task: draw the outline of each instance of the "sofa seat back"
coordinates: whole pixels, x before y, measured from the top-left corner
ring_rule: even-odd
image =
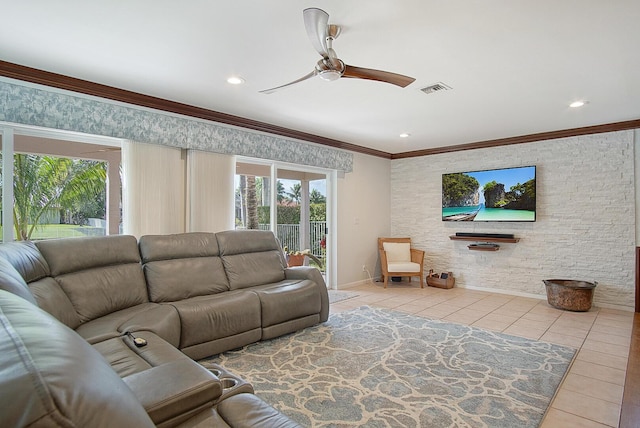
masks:
[[[272,231],[245,230],[220,232],[216,234],[224,267],[232,290],[240,289],[265,284],[274,283],[284,280],[286,263],[281,246]]]
[[[0,283],[0,288],[9,291],[22,297],[51,314],[67,326],[74,329],[82,323],[71,302],[55,280],[50,275],[50,267],[34,243],[30,241],[20,241],[0,244],[0,259],[4,270],[0,280],[5,286]],[[9,289],[10,281],[15,281]]]
[[[142,236],[139,241],[139,247],[150,298],[154,302],[175,302],[193,297],[217,294],[229,290],[229,285],[222,262],[215,234],[211,233],[184,233],[171,235],[150,235]]]
[[[37,242],[36,245],[48,263],[51,274],[70,300],[81,322],[89,321],[110,313],[149,301],[136,238],[128,235],[109,236],[51,240]]]
[[[16,295],[0,290],[0,364],[3,374],[0,380],[0,417],[4,426],[113,427],[119,426],[154,427],[153,423],[136,397],[100,354],[74,332],[48,314]]]

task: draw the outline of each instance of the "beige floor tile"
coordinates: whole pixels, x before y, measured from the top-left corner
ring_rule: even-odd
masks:
[[[396,308],[396,310],[407,313],[412,314],[425,310],[425,309],[427,309],[420,305],[406,304],[400,306]]]
[[[494,331],[501,332],[507,328],[512,324],[510,323],[496,320],[488,319],[484,317],[471,324],[475,327],[482,328]]]
[[[627,319],[632,320],[634,316],[634,312],[607,308],[601,308],[599,311],[599,316],[611,318]]]
[[[598,317],[594,322],[594,326],[606,326],[611,327],[611,330],[620,329],[628,329],[632,327],[632,320],[625,320],[627,319],[622,320],[614,319],[603,317]]]
[[[373,307],[391,309],[393,309],[401,305],[400,303],[392,301],[393,300],[382,300],[378,301],[372,302],[369,305]]]
[[[625,370],[600,365],[581,360],[576,359],[570,369],[570,373],[584,376],[623,386],[625,381]]]
[[[601,400],[561,388],[552,404],[553,408],[560,410],[606,425],[613,427],[617,427],[620,413],[620,406],[616,404],[607,401]]]
[[[522,320],[545,323],[549,326],[555,322],[558,318],[557,314],[544,313],[540,313],[529,311],[522,316]]]
[[[537,329],[541,329],[546,331],[553,323],[554,321],[553,319],[543,320],[538,320],[528,319],[523,316],[514,322],[514,326],[523,326],[532,328]]]
[[[582,348],[576,357],[576,359],[592,363],[623,370],[626,370],[628,360],[628,356],[621,357],[600,352],[590,350]]]
[[[595,332],[613,335],[625,337],[630,337],[632,333],[632,326],[630,325],[622,327],[623,326],[613,326],[595,322],[589,331]]]
[[[540,428],[605,428],[609,426],[602,424],[583,418],[579,416],[556,409],[550,408]]]
[[[472,304],[476,303],[478,299],[476,299],[472,298],[472,299],[460,297],[455,297],[446,301],[447,305],[455,306],[459,308],[464,308]]]
[[[526,309],[509,308],[504,306],[503,306],[491,312],[494,314],[499,315],[509,316],[519,318],[523,316],[523,315],[528,312]]]
[[[594,340],[587,337],[584,342],[582,348],[583,349],[591,350],[608,354],[623,357],[627,357],[629,353],[629,346],[620,346]]]
[[[489,319],[494,321],[498,321],[511,324],[518,320],[519,318],[514,316],[504,315],[502,315],[493,311],[485,316],[484,318]]]
[[[467,308],[475,310],[483,311],[487,313],[491,312],[500,307],[502,305],[498,304],[493,304],[482,301],[479,301],[467,306]]]
[[[584,376],[573,373],[569,373],[562,384],[562,388],[583,394],[595,398],[615,403],[620,405],[622,402],[624,388],[623,386]]]
[[[444,320],[463,324],[468,325],[472,324],[484,316],[484,313],[480,313],[476,311],[462,309],[455,312],[443,318]]]
[[[587,337],[589,339],[614,345],[623,346],[629,346],[631,341],[631,336],[620,336],[612,334],[590,331]]]
[[[590,319],[582,319],[570,317],[561,316],[553,323],[564,327],[570,328],[574,328],[588,331],[592,328],[594,321]]]
[[[386,300],[388,297],[382,294],[378,294],[376,293],[377,294],[372,294],[361,296],[356,297],[349,300],[356,300],[365,304],[371,303],[383,300]]]
[[[441,311],[443,310],[437,310],[433,308],[428,308],[419,312],[415,313],[415,315],[428,318],[439,319],[443,318],[449,315],[450,315],[451,312]]]
[[[540,340],[548,342],[559,345],[567,346],[578,349],[581,347],[584,340],[583,338],[567,335],[548,331],[540,337]]]
[[[537,340],[545,333],[545,329],[536,329],[522,325],[517,326],[513,324],[507,328],[502,332],[513,335]]]
[[[428,308],[430,310],[444,314],[443,316],[445,316],[453,313],[461,309],[460,307],[449,305],[446,301],[445,303],[441,303]]]
[[[585,339],[590,330],[581,329],[573,327],[568,327],[557,323],[559,322],[555,322],[549,327],[548,332],[553,333],[576,337],[576,338]]]

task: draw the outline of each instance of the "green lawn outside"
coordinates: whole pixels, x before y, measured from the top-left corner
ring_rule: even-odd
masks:
[[[38,240],[73,237],[94,236],[100,236],[105,234],[104,229],[95,227],[64,224],[48,224],[36,226],[31,238],[33,240]],[[0,227],[0,233],[2,233],[2,227]]]

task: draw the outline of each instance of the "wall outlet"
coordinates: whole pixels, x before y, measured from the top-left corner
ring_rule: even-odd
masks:
[[[367,271],[367,268],[365,264],[363,264],[362,267],[362,271],[365,272]]]

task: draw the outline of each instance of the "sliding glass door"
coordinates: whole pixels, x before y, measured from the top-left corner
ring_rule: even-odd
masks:
[[[331,219],[332,198],[331,183],[334,172],[315,168],[242,158],[236,162],[236,173],[235,184],[236,201],[235,206],[236,228],[272,230],[289,253],[294,254],[298,252],[308,254],[303,259],[304,264],[317,267],[324,274],[328,287],[332,282],[331,272],[335,270],[331,261],[332,248]]]

